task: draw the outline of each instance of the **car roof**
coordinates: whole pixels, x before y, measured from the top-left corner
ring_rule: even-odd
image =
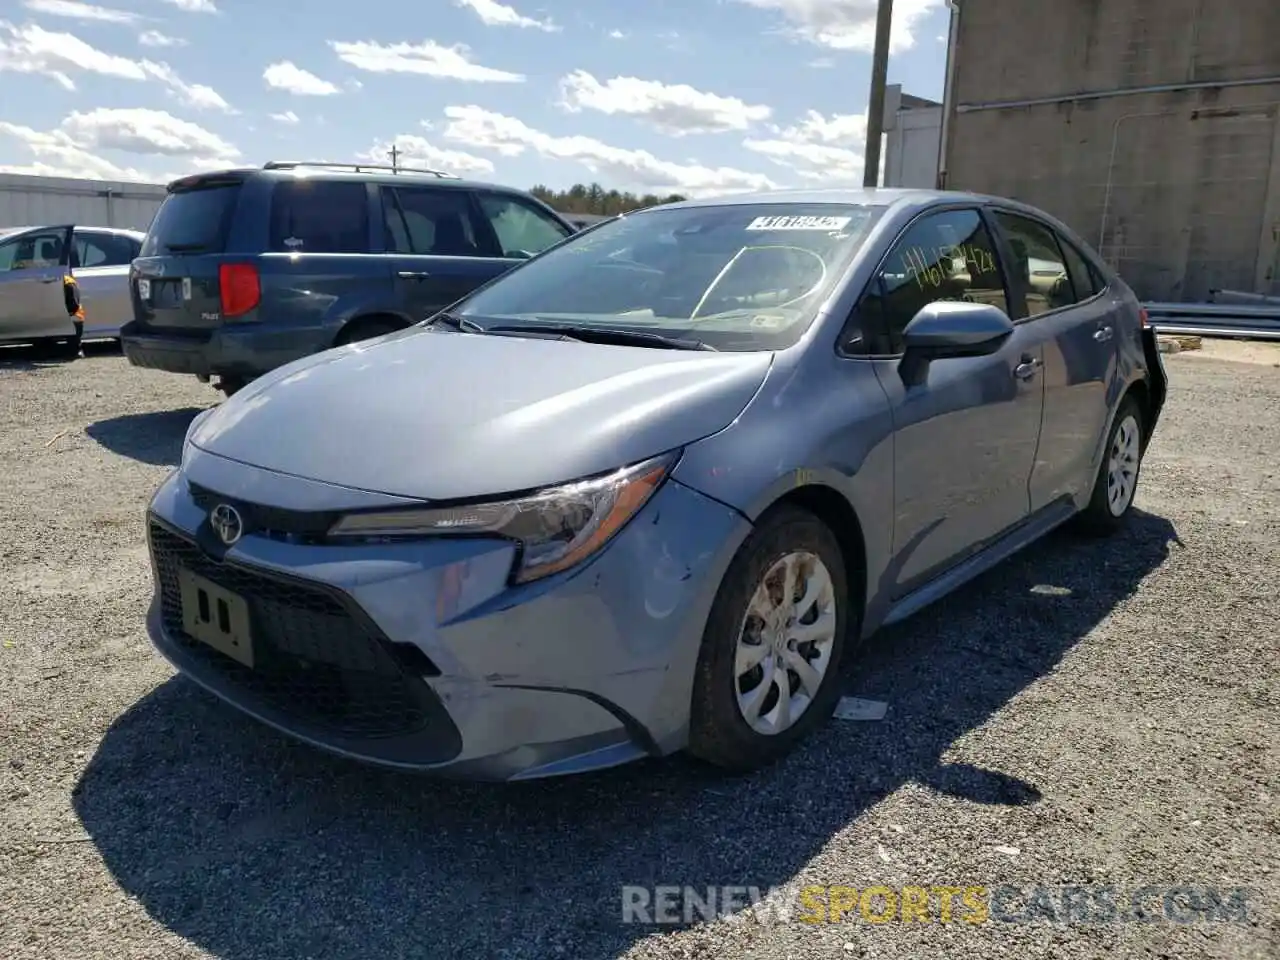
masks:
[[[807,205],[827,203],[887,207],[892,206],[925,207],[944,202],[970,202],[974,203],[1005,202],[997,198],[974,193],[911,188],[866,187],[862,188],[786,189],[722,195],[687,200],[663,206],[671,208],[760,204]]]
[[[321,165],[300,164],[298,166],[229,168],[211,171],[204,171],[177,179],[167,184],[171,190],[175,184],[198,181],[222,176],[257,177],[286,180],[358,181],[363,183],[396,184],[412,183],[450,189],[481,189],[529,196],[528,191],[498,183],[468,180],[445,173],[436,174],[408,171],[394,173],[389,170],[371,169],[350,169],[337,169]]]

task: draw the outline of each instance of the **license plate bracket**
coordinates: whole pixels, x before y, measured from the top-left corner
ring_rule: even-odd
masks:
[[[250,668],[254,667],[254,653],[249,605],[246,599],[182,568],[178,574],[184,631],[191,637]]]

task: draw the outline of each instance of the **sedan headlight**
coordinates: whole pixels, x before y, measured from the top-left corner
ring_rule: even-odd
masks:
[[[512,578],[517,584],[532,581],[572,567],[599,551],[651,498],[679,458],[675,451],[607,474],[511,499],[447,507],[352,513],[341,518],[328,532],[331,540],[392,540],[431,537],[495,536],[510,539],[520,546]]]

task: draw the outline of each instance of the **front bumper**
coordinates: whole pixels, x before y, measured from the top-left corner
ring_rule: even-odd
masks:
[[[275,492],[294,487],[289,503],[314,503],[318,486],[201,454],[164,484],[153,499],[148,532],[157,589],[147,623],[154,645],[177,669],[240,710],[299,739],[347,757],[386,766],[485,780],[525,779],[602,768],[683,747],[698,647],[716,587],[749,526],[737,513],[670,480],[608,547],[583,568],[527,586],[506,586],[514,549],[504,542],[472,540],[348,546],[287,542],[272,535],[247,535],[222,556],[210,545],[207,495],[192,497],[186,476],[200,472],[199,487],[220,490],[232,504],[246,490]],[[251,669],[185,635],[175,574],[179,565],[249,600],[255,647],[262,652]]]
[[[286,364],[329,348],[336,331],[326,326],[275,325],[259,322],[180,332],[155,330],[143,327],[135,320],[124,324],[119,333],[123,352],[132,366],[207,377],[214,375],[257,377]]]

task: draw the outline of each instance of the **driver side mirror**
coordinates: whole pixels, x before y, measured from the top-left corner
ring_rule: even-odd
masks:
[[[903,331],[905,354],[923,359],[937,359],[984,356],[997,352],[1014,330],[1014,325],[1005,312],[992,305],[966,301],[934,301],[921,308]]]

